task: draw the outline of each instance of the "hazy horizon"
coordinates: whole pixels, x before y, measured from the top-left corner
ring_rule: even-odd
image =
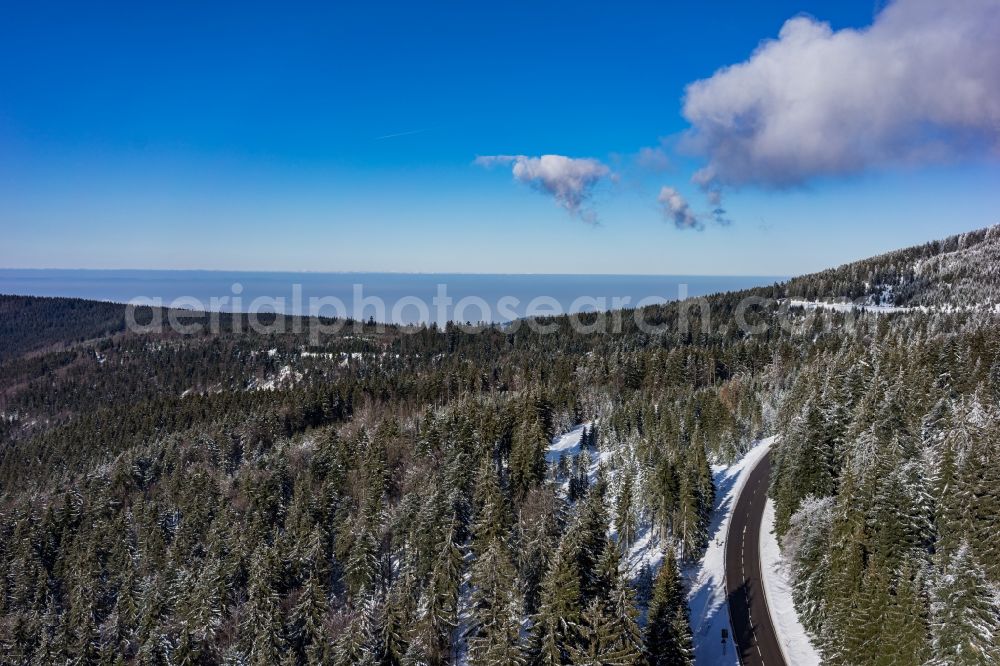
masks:
[[[374,319],[399,324],[457,321],[505,322],[531,315],[569,314],[584,311],[607,311],[771,284],[784,278],[776,276],[677,276],[397,273],[361,272],[326,273],[57,269],[0,269],[0,294],[28,296],[80,298],[99,301],[179,307],[199,311],[277,311],[292,315],[304,314]]]

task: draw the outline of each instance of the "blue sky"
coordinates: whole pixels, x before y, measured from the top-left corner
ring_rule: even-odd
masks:
[[[1000,169],[988,150],[954,148],[928,159],[889,153],[914,138],[880,135],[873,140],[887,149],[854,162],[849,154],[830,168],[825,151],[793,175],[756,154],[742,171],[728,162],[732,137],[704,119],[732,101],[724,81],[707,91],[700,109],[684,111],[685,86],[750,58],[763,39],[777,39],[785,21],[803,13],[829,23],[831,32],[869,27],[883,6],[867,2],[708,2],[314,3],[9,3],[0,14],[0,267],[189,268],[256,270],[705,274],[794,274],[1000,221]],[[599,224],[588,224],[530,175],[517,182],[507,163],[488,169],[472,164],[477,155],[546,156],[595,159],[609,173],[580,194]],[[712,222],[710,192],[690,180],[706,164],[717,165],[728,226]],[[699,228],[680,228],[657,197],[666,185],[682,196]],[[991,117],[956,124],[932,109],[936,135],[983,138],[965,130],[990,125]],[[637,151],[653,147],[669,160],[666,170],[643,167]],[[781,92],[759,103],[788,125]],[[694,125],[706,140],[698,147],[680,138]],[[862,89],[856,103],[869,104]]]

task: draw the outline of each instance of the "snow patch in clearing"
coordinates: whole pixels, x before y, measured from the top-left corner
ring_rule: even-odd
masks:
[[[584,428],[589,428],[592,424],[588,422],[576,426],[564,433],[553,438],[546,453],[546,459],[548,463],[556,463],[564,452],[569,457],[579,454],[581,449],[581,439]]]
[[[750,472],[769,450],[775,439],[771,437],[759,441],[738,461],[729,466],[717,465],[712,468],[716,494],[716,501],[709,529],[710,542],[704,556],[697,564],[684,570],[689,586],[688,600],[695,651],[695,664],[739,666],[728,609],[725,574],[725,543],[733,508]],[[724,645],[721,639],[723,629],[730,636]]]
[[[644,566],[648,566],[651,572],[656,572],[662,563],[664,555],[663,546],[661,540],[651,525],[644,520],[639,529],[635,540],[628,549],[624,556],[623,568],[633,582],[640,574]]]
[[[589,429],[593,427],[594,422],[588,421],[574,427],[565,433],[553,438],[546,452],[546,462],[555,465],[564,454],[569,461],[581,453],[581,441],[583,432],[585,428]],[[588,451],[591,460],[587,470],[589,482],[592,486],[597,479],[597,475],[602,465],[608,470],[613,451],[599,450]],[[563,493],[568,490],[568,480],[562,484]],[[615,472],[609,471],[609,482],[613,482]]]
[[[804,666],[818,666],[821,662],[820,656],[810,641],[805,629],[802,625],[794,608],[789,571],[786,563],[782,558],[778,542],[774,532],[775,512],[772,500],[768,499],[765,506],[761,525],[759,546],[764,590],[768,607],[778,640],[787,663]]]
[[[290,365],[285,365],[280,370],[278,374],[265,380],[252,379],[249,384],[248,390],[272,391],[284,386],[291,385],[303,379],[302,373],[293,370]]]

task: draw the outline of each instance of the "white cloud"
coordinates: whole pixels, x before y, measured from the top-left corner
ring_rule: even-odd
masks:
[[[751,184],[775,187],[797,186],[817,177],[847,175],[875,167],[945,161],[1000,154],[1000,2],[996,0],[897,0],[884,9],[867,29],[833,31],[829,25],[801,15],[784,23],[777,40],[764,41],[747,61],[721,70],[709,78],[689,85],[682,110],[692,126],[685,143],[707,157],[709,164],[692,179],[707,191],[713,205],[720,201],[719,188]]]
[[[659,193],[658,200],[662,207],[664,216],[673,223],[679,229],[702,229],[703,226],[698,217],[691,209],[684,197],[675,189],[664,185]]]
[[[612,177],[611,169],[598,160],[587,158],[573,158],[552,154],[535,157],[516,155],[497,155],[476,157],[475,164],[486,167],[512,164],[512,173],[515,179],[553,197],[557,203],[573,215],[590,223],[596,223],[596,214],[586,206],[595,186],[603,179]]]

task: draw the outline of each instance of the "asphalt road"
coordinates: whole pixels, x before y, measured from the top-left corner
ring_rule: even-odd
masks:
[[[737,649],[743,666],[780,666],[785,664],[768,609],[761,576],[759,546],[760,526],[766,499],[770,469],[770,453],[752,470],[737,500],[728,532],[725,557],[726,583],[731,622]]]

